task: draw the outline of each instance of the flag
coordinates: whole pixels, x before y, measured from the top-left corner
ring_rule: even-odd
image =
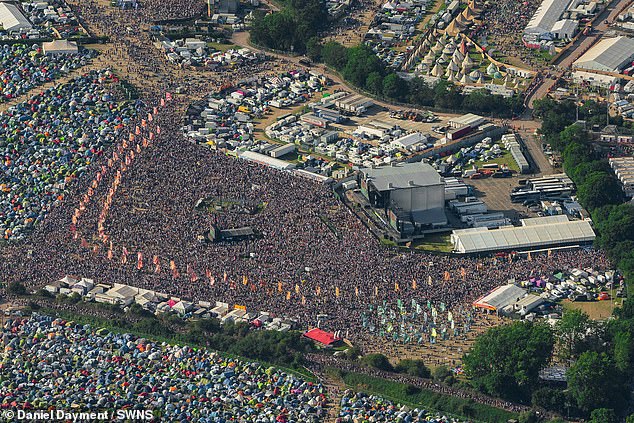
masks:
[[[355,295],[358,299],[359,295],[359,291],[358,287],[355,287]]]
[[[400,288],[399,289],[399,285],[400,284],[396,283],[394,285],[394,291],[397,292],[398,292]]]
[[[121,262],[122,264],[126,264],[127,262],[127,251],[126,247],[123,247],[122,252]]]
[[[193,269],[192,269],[190,277],[191,281],[194,282],[198,281],[199,278]]]
[[[550,258],[552,253],[551,249],[549,249],[548,248],[547,253],[548,258]]]
[[[245,274],[243,277],[243,285],[245,285],[245,287],[248,283],[248,278]]]
[[[161,107],[164,107],[165,105],[165,100],[162,98],[161,97],[160,103]]]
[[[320,286],[317,286],[316,289],[316,295],[319,296],[321,292]]]
[[[112,249],[109,249],[107,253],[107,256],[108,260],[112,260],[113,258],[113,253]]]
[[[336,287],[335,290],[335,294],[338,299],[340,295],[340,292],[339,287]]]
[[[154,115],[158,114],[158,109],[155,105],[153,108],[153,113]]]
[[[160,125],[159,127],[157,124],[156,129],[156,134],[159,135],[160,135],[161,131]]]
[[[137,255],[137,269],[140,270],[143,268],[143,256],[141,252],[138,252]]]
[[[444,280],[447,281],[450,279],[450,273],[447,271],[445,271],[444,274]]]
[[[223,283],[225,283],[226,285],[227,279],[227,275],[226,270],[223,275]]]
[[[282,282],[280,281],[278,281],[278,292],[282,292]]]
[[[152,122],[153,118],[151,113],[148,113],[147,120],[148,122]]]
[[[170,92],[166,92],[165,96],[165,100],[170,101],[172,100],[172,94]]]
[[[464,267],[461,267],[461,275],[463,279],[466,277],[466,271]]]
[[[286,300],[290,300],[291,296],[291,292],[289,291],[287,291],[286,296]]]
[[[532,259],[530,251],[529,251],[527,255],[527,257],[528,261],[532,261]]]
[[[417,289],[417,283],[415,279],[413,277],[412,282],[412,289],[415,290]]]
[[[295,287],[295,291],[298,295],[299,293],[300,289],[298,284],[296,284]]]
[[[86,240],[82,236],[80,243],[81,247],[86,248],[90,247],[89,246]]]
[[[170,268],[172,272],[172,275],[173,279],[178,279],[179,277],[179,273],[175,263],[174,260],[170,260]]]
[[[431,286],[432,286],[432,278],[430,274],[428,277],[428,285]]]
[[[210,286],[214,286],[215,284],[215,279],[214,277],[209,269],[206,269],[205,273],[208,280],[209,280],[210,284]]]
[[[306,304],[306,300],[305,296],[302,295],[302,299],[301,302],[302,300],[302,305],[305,305]]]

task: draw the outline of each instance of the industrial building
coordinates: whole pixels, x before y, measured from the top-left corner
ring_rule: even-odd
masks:
[[[519,227],[504,227],[491,230],[485,227],[468,229],[454,230],[451,236],[451,240],[455,252],[463,254],[518,250],[585,244],[593,242],[595,238],[595,234],[588,220],[569,221],[567,217],[562,215],[519,220],[523,225]]]
[[[403,136],[396,139],[389,144],[392,146],[404,150],[412,151],[416,151],[420,150],[422,146],[425,146],[428,140],[426,136],[419,132],[414,132]]]
[[[0,2],[0,25],[8,32],[18,32],[32,29],[32,25],[16,4],[5,2]]]
[[[451,128],[461,128],[467,126],[472,128],[476,128],[486,121],[486,119],[478,115],[470,113],[454,118],[450,119],[448,123]]]
[[[556,39],[571,38],[576,30],[577,21],[566,19],[561,19],[562,15],[567,11],[571,1],[569,0],[544,0],[530,20],[524,31],[524,37],[525,41],[533,42],[545,39]]]
[[[429,228],[447,225],[447,220],[444,210],[445,194],[443,178],[427,163],[417,162],[414,163],[401,163],[375,168],[362,169],[359,176],[360,180],[361,192],[373,207],[384,209],[392,227],[403,235],[410,235]]]
[[[610,158],[609,163],[620,183],[625,194],[628,198],[634,197],[634,157],[622,157],[618,158]]]
[[[623,36],[603,39],[589,50],[573,63],[573,69],[597,70],[599,71],[619,73],[625,67],[631,64],[634,59],[634,39]]]
[[[526,290],[513,284],[508,284],[500,286],[474,302],[473,306],[477,308],[482,308],[488,310],[495,311],[501,314],[508,315],[515,313],[524,316],[546,302],[542,297],[532,294],[527,294]]]

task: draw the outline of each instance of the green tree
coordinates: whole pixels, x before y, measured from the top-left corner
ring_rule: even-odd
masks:
[[[313,61],[319,61],[321,58],[321,50],[322,46],[319,37],[311,37],[306,44],[306,53],[309,58]]]
[[[519,321],[511,324],[497,327],[490,329],[484,334],[479,336],[471,350],[463,358],[465,372],[471,379],[473,385],[478,389],[489,394],[514,399],[526,399],[537,384],[540,370],[546,365],[552,354],[554,343],[553,331],[547,324],[536,324],[524,321]]]
[[[456,381],[454,373],[445,365],[439,365],[432,370],[432,377],[434,381],[440,382],[449,385],[453,385]]]
[[[592,172],[587,177],[582,185],[578,187],[578,193],[579,201],[589,210],[593,210],[599,207],[610,204],[617,204],[623,201],[623,192],[618,182],[614,176],[605,172]]]
[[[339,70],[343,69],[347,62],[347,57],[346,48],[342,45],[336,42],[331,41],[324,44],[321,51],[322,58],[327,65]]]
[[[625,388],[622,375],[616,368],[612,359],[607,354],[590,351],[581,354],[576,362],[571,366],[567,372],[568,391],[580,410],[589,413],[591,410],[604,407],[609,408],[615,408],[623,405]]]
[[[392,371],[393,368],[387,357],[385,355],[378,353],[374,354],[370,354],[363,356],[362,360],[365,364],[371,367],[381,370],[388,371]]]
[[[405,359],[400,361],[394,368],[395,371],[399,373],[404,373],[413,376],[424,378],[431,378],[431,371],[427,368],[422,360]]]
[[[7,288],[7,292],[14,295],[25,295],[28,293],[26,288],[24,284],[20,282],[10,282]]]
[[[394,73],[390,73],[384,78],[383,83],[383,96],[389,99],[393,99],[399,101],[401,101],[404,96],[406,92],[406,84],[404,80]]]
[[[564,359],[568,359],[578,356],[578,346],[591,328],[591,321],[589,317],[584,311],[577,309],[571,309],[565,311],[562,317],[556,325],[556,331],[558,339],[560,357]]]
[[[368,74],[365,82],[365,86],[368,91],[376,95],[381,95],[383,87],[383,79],[378,72],[372,72]]]
[[[591,412],[591,418],[590,423],[618,423],[618,419],[613,409],[602,408],[596,409]]]

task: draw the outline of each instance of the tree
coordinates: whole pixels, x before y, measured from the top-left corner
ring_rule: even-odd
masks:
[[[552,411],[563,414],[566,409],[566,405],[569,400],[566,395],[562,390],[545,387],[544,388],[540,388],[534,391],[531,398],[531,404],[536,407],[540,407],[550,411]]]
[[[434,381],[443,383],[449,385],[453,385],[456,380],[454,373],[445,365],[439,365],[432,370],[432,377]]]
[[[306,53],[309,58],[313,61],[319,61],[321,58],[321,50],[322,46],[319,37],[311,37],[306,44]]]
[[[8,285],[7,290],[10,294],[19,295],[25,295],[28,293],[26,288],[23,283],[19,282],[12,282]]]
[[[579,354],[577,346],[586,335],[591,326],[591,321],[588,315],[580,309],[571,309],[565,311],[561,319],[556,325],[556,330],[559,341],[559,349],[561,358],[568,359],[575,357]]]
[[[399,373],[404,373],[412,376],[424,378],[431,378],[431,371],[427,368],[422,360],[403,359],[395,366],[394,370]]]
[[[406,89],[406,85],[404,80],[394,73],[390,73],[384,78],[383,83],[383,96],[389,99],[393,99],[399,101],[404,97]]]
[[[618,420],[614,410],[605,408],[599,408],[601,409],[596,409],[591,412],[591,418],[590,423],[618,423]]]
[[[539,417],[534,410],[527,410],[529,411],[524,411],[519,414],[518,419],[519,423],[539,423],[540,419]]]
[[[599,207],[610,204],[617,204],[623,201],[623,192],[618,182],[614,176],[605,172],[592,172],[587,177],[584,183],[578,187],[578,196],[581,203],[589,210],[593,210]]]
[[[393,368],[387,357],[385,355],[377,353],[378,354],[369,354],[363,357],[363,362],[370,366],[380,370],[388,371],[392,371]]]
[[[367,77],[365,83],[366,90],[373,94],[378,95],[382,94],[383,84],[383,79],[378,72],[370,72]]]
[[[551,328],[547,324],[518,321],[508,325],[491,328],[484,334],[478,337],[471,351],[463,357],[465,372],[471,379],[472,384],[478,389],[489,394],[512,399],[526,399],[534,388],[538,384],[539,372],[548,362],[553,351],[554,339]]]
[[[567,371],[568,390],[571,396],[576,402],[579,409],[588,413],[594,409],[605,407],[614,408],[623,405],[624,395],[626,388],[623,382],[622,374],[617,370],[612,359],[607,354],[588,351],[581,354],[576,362]]]
[[[327,65],[339,70],[343,68],[347,62],[347,57],[346,48],[342,45],[336,42],[331,41],[324,44],[321,50],[322,57],[324,61]]]

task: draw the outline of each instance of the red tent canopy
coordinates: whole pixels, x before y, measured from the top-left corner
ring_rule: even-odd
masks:
[[[302,335],[312,340],[320,343],[324,345],[330,345],[341,340],[341,338],[336,338],[334,333],[329,333],[322,330],[318,328],[313,328]]]

